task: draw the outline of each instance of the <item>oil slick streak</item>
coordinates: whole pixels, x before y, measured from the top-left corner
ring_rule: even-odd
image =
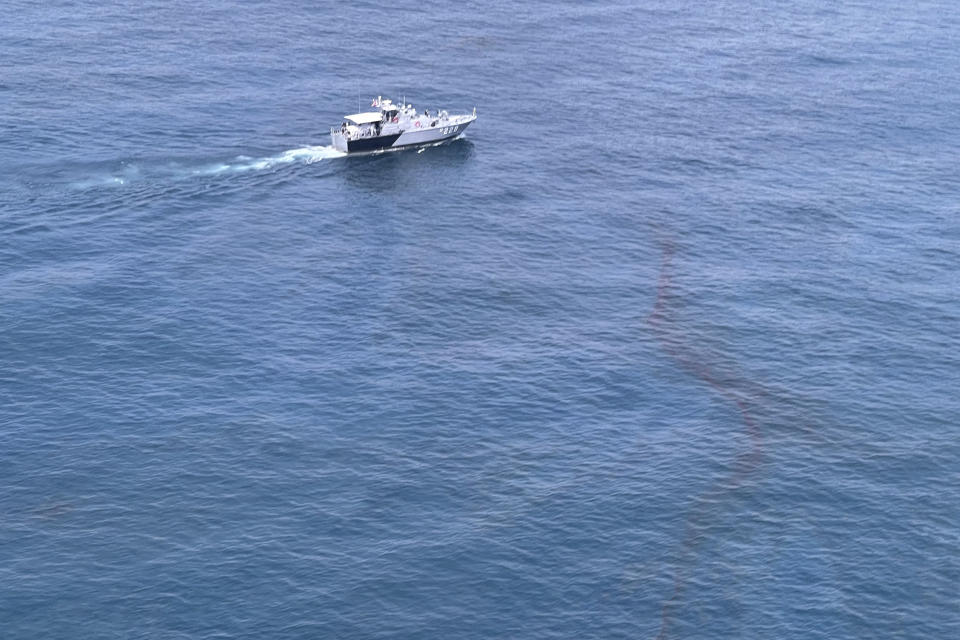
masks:
[[[662,253],[656,300],[648,321],[663,349],[681,368],[705,383],[715,393],[737,409],[749,443],[733,460],[729,474],[696,500],[687,517],[684,536],[681,543],[681,557],[674,571],[672,593],[662,606],[660,627],[657,640],[668,638],[671,623],[683,601],[690,572],[695,563],[698,549],[706,538],[710,515],[716,508],[717,503],[744,487],[759,471],[764,455],[764,443],[761,431],[753,412],[756,400],[752,395],[735,385],[736,379],[721,374],[707,363],[704,354],[698,353],[685,339],[684,333],[673,315],[675,300],[673,279],[676,245],[670,240],[661,241]]]

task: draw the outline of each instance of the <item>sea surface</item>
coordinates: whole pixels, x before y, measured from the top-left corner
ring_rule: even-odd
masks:
[[[662,1],[386,2],[6,0],[0,25],[0,636],[3,640],[566,639],[642,638],[923,639],[960,637],[960,13],[955,1]],[[461,139],[425,150],[345,157],[329,148],[329,128],[377,95],[480,116]]]

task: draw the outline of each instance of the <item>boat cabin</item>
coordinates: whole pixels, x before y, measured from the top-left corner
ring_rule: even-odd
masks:
[[[365,112],[345,116],[345,120],[341,126],[341,133],[345,134],[348,138],[369,137],[379,135],[383,124],[385,121],[384,116],[379,112]]]

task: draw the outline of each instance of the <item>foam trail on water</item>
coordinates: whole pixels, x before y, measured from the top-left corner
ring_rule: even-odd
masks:
[[[123,163],[125,165],[123,169],[104,176],[92,176],[80,181],[72,182],[72,187],[78,189],[84,189],[96,187],[118,186],[123,186],[135,181],[143,177],[143,173],[139,167],[131,164]]]
[[[207,165],[171,163],[149,167],[124,162],[125,167],[120,171],[114,171],[107,175],[87,178],[73,183],[73,188],[84,189],[95,187],[121,187],[144,179],[165,180],[180,180],[200,176],[209,176],[267,170],[287,165],[300,164],[311,164],[325,160],[341,157],[347,155],[328,145],[316,145],[287,150],[271,156],[256,158],[243,155],[238,156],[232,161],[222,161]]]
[[[346,154],[329,145],[317,145],[288,150],[272,156],[256,159],[245,156],[238,156],[233,163],[222,163],[193,171],[194,175],[214,175],[226,172],[239,172],[265,170],[278,166],[296,163],[309,164],[332,158],[342,157]]]

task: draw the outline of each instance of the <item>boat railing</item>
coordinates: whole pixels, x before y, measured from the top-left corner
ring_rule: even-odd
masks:
[[[377,133],[372,128],[355,130],[347,129],[345,130],[339,127],[330,127],[331,135],[340,135],[349,140],[377,137]]]

